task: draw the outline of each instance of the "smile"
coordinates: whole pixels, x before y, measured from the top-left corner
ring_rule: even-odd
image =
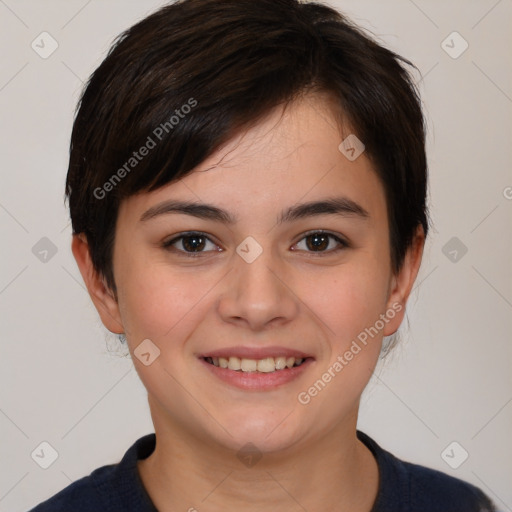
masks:
[[[291,383],[302,376],[310,366],[315,364],[315,358],[306,353],[301,352],[297,350],[277,346],[262,348],[236,347],[221,349],[204,354],[198,354],[198,359],[206,370],[217,380],[232,387],[251,392],[264,391],[271,391]]]
[[[287,356],[269,357],[258,359],[240,358],[238,357],[233,356],[229,357],[208,357],[202,358],[209,364],[225,369],[244,372],[252,372],[269,373],[297,367],[302,365],[306,359],[305,358],[285,357]]]

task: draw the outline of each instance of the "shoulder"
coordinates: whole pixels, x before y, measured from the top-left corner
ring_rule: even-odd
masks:
[[[104,466],[95,470],[91,475],[82,478],[74,482],[49,499],[33,508],[30,512],[64,512],[72,509],[75,512],[87,512],[95,509],[93,508],[101,509],[105,504],[101,487],[102,483],[106,483],[112,481],[112,476],[115,466]]]
[[[100,510],[104,512],[116,512],[122,510],[143,512],[156,510],[153,505],[143,486],[137,471],[137,461],[147,457],[154,450],[156,439],[154,434],[149,434],[137,440],[128,450],[119,463],[103,466],[95,470],[91,474],[76,481],[52,497],[33,508],[28,512],[96,512]]]
[[[436,470],[410,463],[400,461],[408,475],[412,510],[428,510],[476,512],[491,512],[496,510],[488,497],[480,489],[469,483]]]
[[[375,441],[365,434],[358,430],[358,438],[370,449],[377,461],[380,479],[378,495],[372,512],[491,512],[497,511],[490,499],[478,488],[471,484],[462,480],[433,469],[401,460],[379,446]]]

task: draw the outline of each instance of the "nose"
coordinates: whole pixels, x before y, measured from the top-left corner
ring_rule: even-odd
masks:
[[[250,330],[261,331],[271,325],[283,325],[295,318],[299,311],[299,298],[294,294],[293,278],[292,273],[270,249],[263,251],[254,261],[248,262],[238,254],[234,254],[232,271],[227,274],[218,304],[218,313],[225,322],[241,325],[245,324]]]

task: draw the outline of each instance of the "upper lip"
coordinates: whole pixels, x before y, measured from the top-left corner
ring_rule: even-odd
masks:
[[[304,359],[312,356],[298,350],[279,346],[259,347],[255,348],[246,346],[236,346],[205,352],[198,356],[203,358],[210,357],[222,357],[226,358],[233,357],[258,360],[273,357],[294,357],[297,359],[301,358]]]

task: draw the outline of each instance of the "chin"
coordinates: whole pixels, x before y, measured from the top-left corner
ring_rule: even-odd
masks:
[[[220,445],[237,452],[250,443],[256,447],[259,452],[264,453],[278,452],[288,449],[301,440],[302,436],[299,427],[300,423],[294,414],[290,414],[291,411],[272,412],[264,408],[260,410],[247,413],[236,413],[229,418],[225,417],[219,422],[225,427],[229,434],[224,429],[218,428],[212,435]]]

